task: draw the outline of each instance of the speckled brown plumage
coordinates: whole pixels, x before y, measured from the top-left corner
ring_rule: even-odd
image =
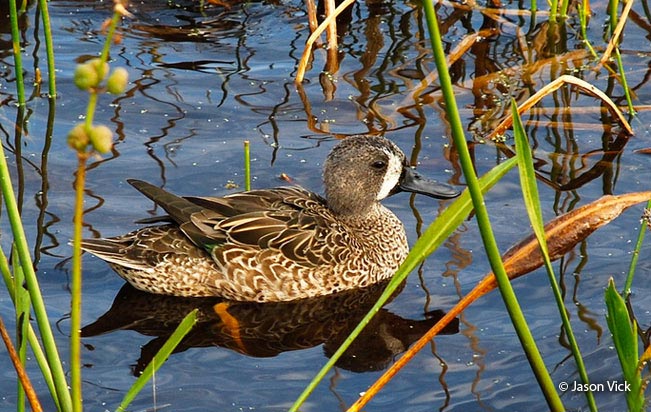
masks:
[[[170,224],[146,227],[116,238],[84,240],[81,245],[85,250],[109,262],[116,272],[138,289],[154,293],[181,296],[220,296],[228,299],[260,302],[285,301],[329,294],[348,289],[370,285],[390,277],[404,259],[408,251],[406,235],[402,224],[393,213],[380,204],[379,200],[400,190],[414,191],[441,198],[456,196],[457,192],[448,186],[421,178],[408,168],[404,154],[392,143],[383,137],[358,136],[346,139],[334,148],[326,161],[324,175],[327,200],[298,186],[244,192],[219,198],[197,197],[179,197],[143,181],[129,180],[132,185],[163,208],[169,214]]]

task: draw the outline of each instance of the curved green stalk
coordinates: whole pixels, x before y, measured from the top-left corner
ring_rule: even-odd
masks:
[[[19,106],[24,106],[26,101],[25,98],[25,94],[22,63],[22,57],[20,41],[20,34],[18,24],[18,14],[16,6],[16,0],[9,0],[10,20],[11,29],[14,60],[15,64],[15,73],[18,102]]]
[[[487,255],[508,312],[522,346],[549,406],[552,411],[564,411],[563,405],[525,320],[503,264],[492,230],[488,214],[465,138],[447,66],[438,25],[438,20],[432,1],[425,0],[424,7],[435,61],[446,106],[446,111],[451,128],[453,140],[458,151],[461,165],[475,209],[478,224]]]
[[[556,279],[547,247],[546,237],[535,173],[533,166],[533,158],[530,146],[518,111],[516,101],[511,99],[511,108],[513,119],[513,128],[516,146],[521,186],[524,201],[534,233],[539,243],[545,266],[557,306],[577,367],[582,382],[589,387],[589,380],[580,350],[571,326],[560,288]],[[588,390],[585,394],[589,405],[592,412],[596,412],[597,408],[593,392]]]

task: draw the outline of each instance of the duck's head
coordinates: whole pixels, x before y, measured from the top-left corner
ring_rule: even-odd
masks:
[[[363,214],[378,202],[391,195],[401,191],[413,192],[440,199],[445,199],[457,197],[461,193],[449,185],[422,177],[410,167],[404,154],[394,143],[384,137],[360,135],[347,138],[334,147],[326,159],[324,167],[324,180],[326,196],[329,206],[334,212],[342,215]]]

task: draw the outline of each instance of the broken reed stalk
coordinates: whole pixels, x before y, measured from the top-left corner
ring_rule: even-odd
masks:
[[[337,52],[338,48],[337,33],[336,19],[335,19],[327,26],[326,35],[328,46],[327,55],[328,53],[328,71],[334,72],[338,65]],[[328,16],[335,12],[336,7],[335,0],[325,0],[325,15]]]
[[[610,40],[603,55],[594,69],[595,72],[599,71],[601,67],[610,59],[613,51],[618,45],[621,34],[627,21],[628,15],[632,7],[633,0],[628,0],[625,4],[618,22],[614,30]]]
[[[336,20],[336,17],[344,11],[349,6],[353,4],[356,0],[345,0],[338,6],[337,6],[332,14],[327,16],[317,28],[309,37],[307,41],[297,69],[295,83],[302,83],[309,59],[310,59],[312,47],[315,42],[327,27]]]
[[[632,128],[617,105],[604,93],[594,86],[581,79],[568,75],[562,75],[542,88],[524,102],[518,105],[518,113],[521,114],[531,108],[546,96],[552,93],[566,84],[571,84],[576,86],[596,97],[602,100],[616,117],[628,135],[633,135]],[[513,118],[509,113],[486,138],[492,140],[503,134],[513,123]]]

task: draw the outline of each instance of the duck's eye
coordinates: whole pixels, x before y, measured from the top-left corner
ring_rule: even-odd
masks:
[[[381,160],[379,160],[374,162],[370,165],[375,169],[380,170],[382,170],[386,168],[386,162]]]

